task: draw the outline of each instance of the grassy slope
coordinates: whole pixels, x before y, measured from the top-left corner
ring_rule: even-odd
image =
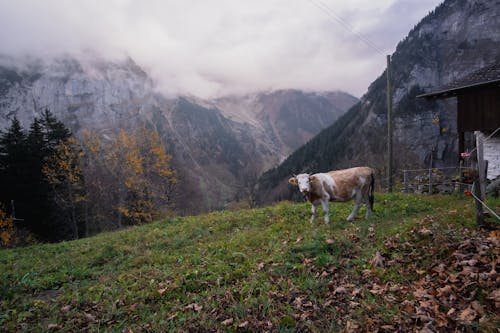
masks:
[[[427,196],[376,194],[376,212],[370,221],[359,218],[353,224],[344,220],[352,206],[338,203],[330,226],[308,224],[309,205],[285,202],[262,209],[218,212],[200,216],[172,219],[77,241],[0,251],[0,331],[78,331],[156,332],[161,331],[318,331],[408,331],[426,327],[434,331],[454,329],[495,331],[499,324],[496,275],[492,270],[498,260],[498,238],[488,238],[488,232],[475,232],[471,199],[452,196]],[[372,267],[370,262],[378,250],[382,256],[385,266]],[[493,205],[498,210],[500,203],[498,199]]]

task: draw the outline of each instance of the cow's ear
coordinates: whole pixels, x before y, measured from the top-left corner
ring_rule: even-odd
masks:
[[[293,185],[297,185],[298,183],[297,178],[295,177],[291,177],[288,181],[289,183]]]
[[[313,175],[311,176],[309,176],[309,182],[314,182],[316,179],[317,178]]]

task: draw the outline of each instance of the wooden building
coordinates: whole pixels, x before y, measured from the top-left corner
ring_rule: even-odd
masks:
[[[477,136],[481,136],[483,139],[488,138],[485,142],[484,149],[484,155],[486,160],[488,160],[488,178],[493,179],[500,175],[500,63],[496,63],[490,66],[485,67],[436,90],[416,97],[430,99],[457,98],[457,127],[459,138],[459,152],[465,152],[467,147],[465,145],[465,134],[469,132],[475,132]]]

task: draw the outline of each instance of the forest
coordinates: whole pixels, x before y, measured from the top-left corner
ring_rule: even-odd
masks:
[[[100,232],[118,229],[132,225],[147,223],[164,214],[171,208],[172,198],[177,182],[176,172],[171,165],[171,156],[162,144],[156,132],[143,128],[131,133],[121,130],[109,135],[101,135],[87,130],[78,138],[47,109],[39,118],[35,118],[26,131],[15,117],[8,128],[0,133],[0,247],[10,247],[39,242],[54,242],[91,236]]]

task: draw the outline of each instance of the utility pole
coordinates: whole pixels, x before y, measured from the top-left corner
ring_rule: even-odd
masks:
[[[387,132],[387,143],[388,155],[387,160],[388,186],[387,188],[388,192],[392,192],[393,188],[393,139],[392,116],[392,98],[391,75],[390,67],[391,61],[391,56],[387,54],[387,67],[386,71],[387,87]]]

